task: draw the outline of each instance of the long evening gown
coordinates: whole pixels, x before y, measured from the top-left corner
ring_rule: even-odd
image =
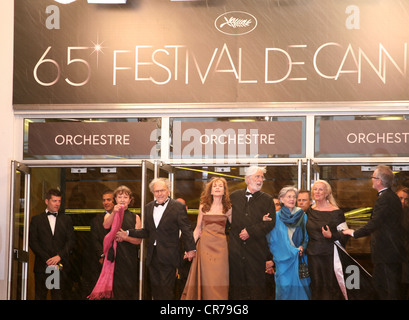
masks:
[[[307,210],[308,219],[306,226],[307,232],[309,236],[309,241],[307,249],[308,261],[311,283],[312,300],[340,300],[344,299],[336,278],[334,271],[334,241],[339,240],[343,246],[348,236],[344,235],[337,231],[337,226],[345,222],[345,217],[343,211],[339,209],[331,211],[324,211],[316,210],[311,207]],[[332,234],[332,239],[325,238],[322,234],[322,227],[328,225]]]
[[[223,214],[203,214],[203,227],[200,238],[197,243],[196,250],[196,255],[192,262],[184,290],[181,297],[182,300],[228,300],[229,280],[228,249],[225,231],[227,216]]]
[[[115,266],[113,282],[113,299],[122,300],[134,300],[138,298],[139,276],[139,260],[138,253],[140,246],[124,241],[117,243],[117,251],[115,261]],[[121,229],[126,230],[135,228],[136,217],[136,213],[126,210],[124,216]]]

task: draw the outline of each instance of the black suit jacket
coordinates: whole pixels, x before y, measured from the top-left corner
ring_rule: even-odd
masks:
[[[265,282],[265,275],[266,261],[271,259],[271,254],[268,248],[266,236],[274,227],[276,218],[273,198],[268,194],[261,191],[254,193],[248,202],[245,195],[246,189],[242,189],[234,192],[229,196],[232,203],[232,219],[231,228],[229,234],[229,255],[230,277],[230,299],[264,299],[266,295]],[[239,236],[240,233],[245,227],[250,237],[245,241],[241,240]],[[269,212],[272,221],[263,221],[263,216]]]
[[[371,217],[367,224],[354,232],[354,238],[358,238],[371,235],[371,253],[373,263],[397,263],[401,262],[404,255],[403,246],[403,238],[402,221],[403,213],[401,203],[398,196],[390,189],[386,189],[379,195],[377,200],[375,203]]]
[[[29,233],[29,245],[31,249],[35,254],[34,272],[39,273],[45,273],[47,266],[46,261],[50,258],[58,254],[61,258],[61,263],[64,271],[68,271],[70,267],[69,258],[75,243],[75,235],[71,218],[63,213],[57,214],[55,229],[53,236],[46,212],[42,213],[33,217],[30,224]]]
[[[252,251],[254,250],[259,253],[265,252],[266,248],[269,252],[267,245],[266,235],[274,228],[276,219],[274,202],[271,196],[261,191],[254,193],[254,194],[247,203],[247,197],[245,196],[246,188],[233,192],[230,196],[232,204],[232,219],[230,235],[230,248],[233,250],[233,254],[242,248],[242,240],[240,240],[239,235],[242,229],[246,229],[250,237],[246,242],[247,248],[250,246]],[[263,221],[263,216],[269,212],[272,221],[267,222]],[[265,262],[266,255],[259,254],[262,256],[261,260]]]
[[[178,201],[169,198],[169,202],[156,229],[153,217],[154,201],[147,204],[145,208],[145,215],[144,228],[136,230],[134,229],[129,230],[129,236],[137,238],[148,238],[146,262],[149,266],[152,260],[155,240],[156,242],[156,250],[158,261],[163,264],[171,265],[179,268],[181,260],[179,249],[179,229],[182,233],[186,251],[190,251],[196,248],[193,236],[191,225],[187,215],[186,206]]]

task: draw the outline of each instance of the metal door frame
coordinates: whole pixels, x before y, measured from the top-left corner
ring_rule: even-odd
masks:
[[[29,222],[30,216],[29,212],[30,204],[30,170],[26,165],[14,160],[11,163],[11,177],[10,200],[10,223],[9,228],[10,232],[9,237],[9,265],[8,280],[7,299],[10,300],[12,292],[14,264],[17,263],[22,263],[21,295],[20,300],[27,300],[28,274],[28,262],[24,257],[26,253],[28,258],[29,246]],[[16,210],[15,201],[16,194],[15,193],[15,189],[17,176],[17,172],[24,175],[24,215],[23,238],[22,249],[14,248],[15,226],[14,227]]]
[[[141,164],[142,164],[141,181],[141,224],[143,229],[145,221],[145,207],[147,200],[147,190],[149,184],[147,180],[147,174],[148,170],[152,170],[154,174],[154,177],[156,177],[158,172],[157,165],[145,160],[143,160]],[[143,239],[140,245],[140,249],[139,272],[139,300],[143,300],[144,290],[145,261],[145,240]]]

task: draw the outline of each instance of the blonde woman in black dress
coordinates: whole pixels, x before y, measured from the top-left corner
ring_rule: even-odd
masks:
[[[342,234],[341,230],[347,228],[344,214],[339,208],[332,194],[331,186],[325,180],[318,180],[313,184],[311,192],[314,203],[308,210],[307,213],[308,218],[306,226],[309,239],[307,250],[309,267],[311,282],[311,294],[313,300],[323,300],[344,299],[336,278],[334,271],[334,265],[333,261],[334,255],[334,241],[339,240],[343,245],[348,237]]]

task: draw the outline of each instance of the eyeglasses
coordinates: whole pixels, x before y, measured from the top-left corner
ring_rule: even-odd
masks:
[[[162,189],[160,190],[155,190],[152,192],[156,194],[163,193],[167,192],[167,190],[166,189]]]

